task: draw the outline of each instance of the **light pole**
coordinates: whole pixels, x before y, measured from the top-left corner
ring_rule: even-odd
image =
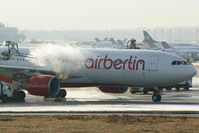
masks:
[[[154,37],[156,40],[156,29],[154,29]]]
[[[162,28],[161,30],[161,39],[163,42],[163,34],[164,30]]]
[[[181,42],[181,29],[179,29],[179,42]]]
[[[195,30],[196,34],[196,44],[198,44],[198,29]]]
[[[172,36],[172,29],[169,29],[170,38],[170,42],[171,42]]]

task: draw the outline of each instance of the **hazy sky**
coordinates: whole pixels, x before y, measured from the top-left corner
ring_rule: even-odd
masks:
[[[166,26],[170,27],[177,26],[199,26],[199,0],[0,0],[0,22],[12,24],[10,25],[14,26],[18,26],[21,30],[25,30],[29,29],[34,30],[38,30],[42,29],[47,30],[68,30],[73,29],[84,30],[88,29],[97,30],[124,29],[131,29],[141,27],[153,28],[157,26]]]

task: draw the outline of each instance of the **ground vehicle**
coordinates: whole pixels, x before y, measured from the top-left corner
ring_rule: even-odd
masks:
[[[9,97],[13,97],[13,91],[14,93],[13,89],[9,88],[11,87],[9,86],[5,83],[0,82],[0,98],[4,104],[5,103],[7,102]]]
[[[150,91],[153,91],[155,89],[153,88],[130,88],[130,92],[133,94],[140,92],[144,94],[146,94]]]
[[[159,87],[159,90],[164,90],[162,89],[171,90],[173,88],[174,88],[178,91],[181,89],[179,88],[183,88],[183,89],[188,91],[191,86],[192,88],[192,79],[188,79],[184,81],[174,85],[170,86]],[[130,88],[130,92],[133,94],[134,94],[138,92],[143,92],[141,93],[146,94],[150,91],[152,91],[155,89],[153,88]]]
[[[170,86],[161,87],[159,88],[160,90],[164,88],[167,90],[172,90],[170,89],[174,88],[178,91],[181,89],[179,88],[183,88],[185,90],[189,90],[190,87],[192,87],[192,79],[188,79],[184,81],[174,85]]]

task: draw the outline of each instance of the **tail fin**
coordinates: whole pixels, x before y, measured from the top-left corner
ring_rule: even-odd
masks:
[[[93,38],[97,41],[95,42],[101,42],[101,40],[97,37]]]
[[[166,49],[171,48],[173,47],[169,46],[165,41],[160,43],[162,44],[162,46]]]
[[[117,41],[122,47],[124,44],[124,42],[120,41],[122,40],[117,40]]]
[[[107,37],[103,39],[103,41],[107,41],[108,39],[108,37]]]
[[[110,41],[114,44],[118,44],[117,43],[112,36],[109,40]]]
[[[153,40],[153,38],[149,35],[147,31],[143,31],[144,37],[143,43],[144,42],[149,43],[153,43],[158,41]]]

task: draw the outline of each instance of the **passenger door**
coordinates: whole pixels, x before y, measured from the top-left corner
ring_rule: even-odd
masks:
[[[158,69],[158,62],[159,56],[152,56],[150,57],[149,66],[149,71],[157,71]]]

